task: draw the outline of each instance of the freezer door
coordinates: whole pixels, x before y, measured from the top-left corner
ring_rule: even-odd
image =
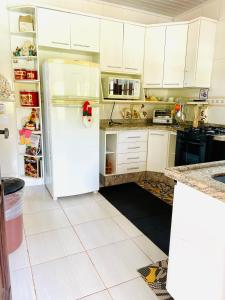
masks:
[[[51,106],[51,155],[53,183],[53,198],[68,196],[70,196],[99,190],[99,108],[93,108],[93,122],[91,127],[87,128],[83,125],[82,108],[74,107],[59,107]]]
[[[51,99],[59,97],[63,98],[72,98],[83,99],[87,98],[90,100],[99,98],[100,79],[100,75],[99,66],[90,62],[68,63],[63,63],[59,59],[59,62],[49,62],[49,79],[50,97]]]

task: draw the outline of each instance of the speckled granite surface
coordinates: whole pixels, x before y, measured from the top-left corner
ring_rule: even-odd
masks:
[[[217,175],[225,174],[225,161],[218,161],[220,162],[215,162],[199,164],[183,166],[171,168],[165,170],[165,174],[166,176],[178,181],[198,190],[215,198],[224,202],[225,204],[225,184],[217,181],[213,177]]]
[[[124,122],[120,120],[119,121],[123,124],[117,125],[109,126],[108,120],[101,120],[100,127],[101,130],[110,131],[130,130],[136,130],[153,129],[166,130],[175,131],[184,129],[187,125],[183,126],[175,125],[162,125],[154,124],[149,122],[137,120],[133,120],[133,122]]]

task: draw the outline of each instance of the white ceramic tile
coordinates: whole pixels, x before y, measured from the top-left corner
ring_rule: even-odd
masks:
[[[84,205],[88,205],[95,201],[95,194],[93,193],[89,193],[80,195],[75,196],[59,198],[61,199],[59,201],[63,208],[70,208],[75,206]]]
[[[113,217],[114,216],[122,215],[121,214],[118,209],[116,208],[109,202],[104,198],[100,199],[102,200],[96,200],[99,205],[108,212],[109,215]]]
[[[37,295],[37,298],[42,300],[61,300],[63,299],[68,300],[72,300],[76,299],[104,290],[104,286],[101,281],[97,273],[88,257],[86,253],[81,253],[38,265],[32,267],[33,271]]]
[[[160,261],[168,258],[166,254],[159,248],[150,240],[145,236],[143,236],[145,235],[134,238],[133,240],[144,253],[154,262]]]
[[[44,211],[37,213],[24,215],[24,224],[26,236],[27,235],[35,234],[65,227],[70,226],[70,224],[64,213],[61,209],[56,209],[52,210]]]
[[[32,265],[42,263],[51,260],[59,258],[73,254],[84,251],[84,250],[79,240],[72,227],[64,228],[61,229],[38,234],[29,236],[27,236],[27,241],[30,258]]]
[[[98,293],[82,298],[82,300],[112,300],[112,299],[109,294],[108,291],[103,291]]]
[[[86,249],[91,249],[99,247],[105,245],[123,240],[128,238],[128,237],[112,219],[102,219],[104,220],[99,220],[85,223],[75,226],[75,229],[83,244]]]
[[[134,300],[155,300],[159,299],[143,280],[142,278],[138,278],[136,279],[111,288],[109,291],[113,299],[114,300],[127,300],[125,299]]]
[[[124,241],[113,244],[88,251],[91,258],[99,273],[107,288],[138,277],[140,276],[136,269],[138,269],[152,263],[150,259],[135,245],[135,243],[129,240]]]
[[[11,280],[12,296],[12,300],[35,300],[36,298],[33,283],[32,276],[30,268],[25,268],[12,272],[10,276]]]
[[[44,186],[36,186],[32,187],[28,187],[25,189],[23,198],[24,200],[24,205],[23,210],[24,214],[35,213],[45,210],[55,209],[59,208],[59,206],[58,202],[53,200],[50,195],[49,193]]]
[[[22,243],[19,248],[8,256],[9,260],[9,263],[10,271],[14,271],[19,269],[28,267],[29,265],[29,260],[26,243],[25,238],[24,238]]]
[[[110,216],[107,210],[99,205],[96,201],[92,201],[94,202],[85,203],[68,208],[64,209],[71,223],[74,225],[99,219],[110,217]]]
[[[142,232],[134,225],[125,217],[121,214],[120,215],[113,218],[116,223],[125,231],[128,236],[132,238],[132,237],[136,237],[142,235]]]

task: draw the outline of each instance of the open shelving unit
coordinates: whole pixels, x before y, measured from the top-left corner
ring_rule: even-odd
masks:
[[[100,131],[101,136],[100,140],[102,144],[100,147],[100,151],[103,151],[100,155],[100,173],[105,175],[103,176],[111,176],[116,174],[116,167],[117,163],[116,161],[117,155],[116,157],[117,147],[117,133],[115,132],[106,132]]]
[[[25,180],[26,185],[36,185],[43,184],[44,173],[43,159],[44,155],[43,151],[42,118],[42,106],[41,97],[40,80],[39,57],[37,41],[36,22],[36,8],[33,6],[21,5],[23,6],[16,6],[9,8],[10,39],[11,49],[11,54],[12,74],[15,99],[18,139],[18,143],[17,148],[19,177]],[[31,131],[33,134],[40,135],[40,152],[35,155],[26,154],[26,144],[21,144],[21,141],[19,131],[23,129],[26,122],[27,122],[32,110],[36,112],[38,120],[36,130]],[[21,105],[21,96],[20,92],[38,92],[38,106],[25,106]],[[25,157],[34,161],[37,161],[37,165],[39,166],[39,171],[37,177],[26,175],[25,170]],[[19,20],[19,16],[28,16],[26,15],[32,16],[33,22],[33,30],[20,31]],[[22,78],[20,79],[15,79],[15,69],[19,70],[36,71],[37,73],[37,78],[31,79]],[[33,52],[28,50],[32,49],[23,46],[29,44],[33,46]],[[15,51],[17,47],[22,49],[19,53]]]

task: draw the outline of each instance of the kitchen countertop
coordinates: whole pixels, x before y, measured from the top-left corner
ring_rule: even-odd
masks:
[[[169,168],[165,170],[165,175],[168,177],[187,185],[213,197],[225,203],[225,184],[215,180],[212,176],[223,174],[225,174],[225,161],[215,162],[205,163],[190,165]]]
[[[122,124],[110,126],[108,123],[110,121],[106,120],[102,120],[100,124],[100,129],[106,131],[112,131],[131,130],[136,130],[153,129],[164,130],[175,131],[185,129],[183,128],[187,126],[175,125],[172,124],[168,125],[164,125],[150,123],[150,122],[135,120],[132,122],[124,122],[120,120],[114,122],[121,122]]]

